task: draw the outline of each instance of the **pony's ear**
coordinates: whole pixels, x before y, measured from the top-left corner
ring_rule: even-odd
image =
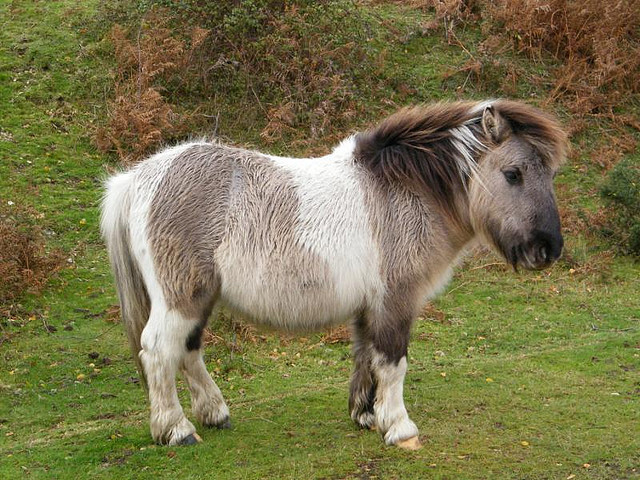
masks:
[[[511,133],[511,129],[506,119],[500,115],[491,104],[484,109],[482,117],[482,126],[485,133],[488,136],[496,143],[500,143],[506,139]]]

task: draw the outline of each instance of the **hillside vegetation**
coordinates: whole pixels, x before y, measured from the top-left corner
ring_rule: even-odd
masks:
[[[603,9],[599,1],[393,1],[304,0],[51,2],[0,1],[0,355],[0,478],[324,478],[329,479],[418,478],[637,479],[640,466],[640,322],[640,194],[638,141],[640,133],[640,3],[635,0],[617,2]],[[424,449],[411,453],[385,447],[376,433],[356,429],[347,414],[350,349],[345,328],[294,336],[256,329],[223,311],[214,314],[207,337],[206,363],[229,403],[234,427],[231,431],[200,431],[205,442],[189,449],[153,446],[148,429],[148,407],[118,317],[117,301],[98,227],[102,182],[109,173],[133,164],[165,144],[202,136],[277,154],[317,155],[404,105],[439,100],[497,97],[519,98],[558,115],[571,135],[572,150],[556,181],[566,243],[562,259],[550,271],[514,273],[491,254],[478,250],[462,265],[441,297],[426,307],[413,332],[405,394],[407,409],[422,431]],[[183,405],[189,405],[186,385],[178,383]]]

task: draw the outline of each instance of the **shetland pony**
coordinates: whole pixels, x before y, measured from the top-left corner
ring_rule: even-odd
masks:
[[[108,179],[102,210],[101,228],[115,277],[123,320],[138,368],[149,390],[151,437],[160,444],[192,444],[201,439],[181,408],[174,379],[179,369],[189,385],[194,417],[204,426],[229,427],[229,409],[202,361],[201,337],[213,307],[221,302],[250,319],[285,329],[315,329],[341,322],[352,322],[354,367],[349,396],[350,417],[361,427],[378,429],[386,444],[419,449],[418,428],[409,417],[403,401],[403,383],[407,366],[407,349],[412,322],[423,305],[449,281],[454,263],[475,240],[490,246],[515,268],[543,269],[560,257],[563,245],[552,180],[567,151],[567,138],[554,119],[528,105],[511,101],[445,103],[402,109],[368,130],[349,137],[326,156],[313,159],[285,158],[209,142],[192,142],[164,150],[130,170]]]

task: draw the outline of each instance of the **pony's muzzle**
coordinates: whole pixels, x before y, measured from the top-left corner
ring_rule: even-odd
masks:
[[[531,270],[540,270],[549,267],[559,259],[561,255],[564,243],[563,236],[559,233],[552,233],[540,231],[535,231],[532,240],[521,247],[521,255],[518,255],[519,263],[525,268]]]

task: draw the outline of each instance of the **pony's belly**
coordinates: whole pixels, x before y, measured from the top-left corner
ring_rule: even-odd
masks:
[[[309,249],[283,242],[276,249],[261,245],[252,247],[242,238],[237,237],[232,241],[225,241],[216,252],[215,261],[219,273],[221,300],[232,308],[257,322],[285,329],[318,329],[328,325],[344,322],[357,312],[377,301],[381,295],[380,279],[372,265],[371,256],[359,251],[336,252],[331,256],[322,257]]]
[[[261,277],[257,275],[254,279],[223,279],[221,290],[222,301],[231,308],[256,323],[269,325],[277,328],[310,330],[319,329],[332,324],[343,323],[355,314],[358,309],[362,307],[364,299],[357,301],[339,294],[332,286],[325,283],[292,277],[290,281],[270,282],[256,281]]]

